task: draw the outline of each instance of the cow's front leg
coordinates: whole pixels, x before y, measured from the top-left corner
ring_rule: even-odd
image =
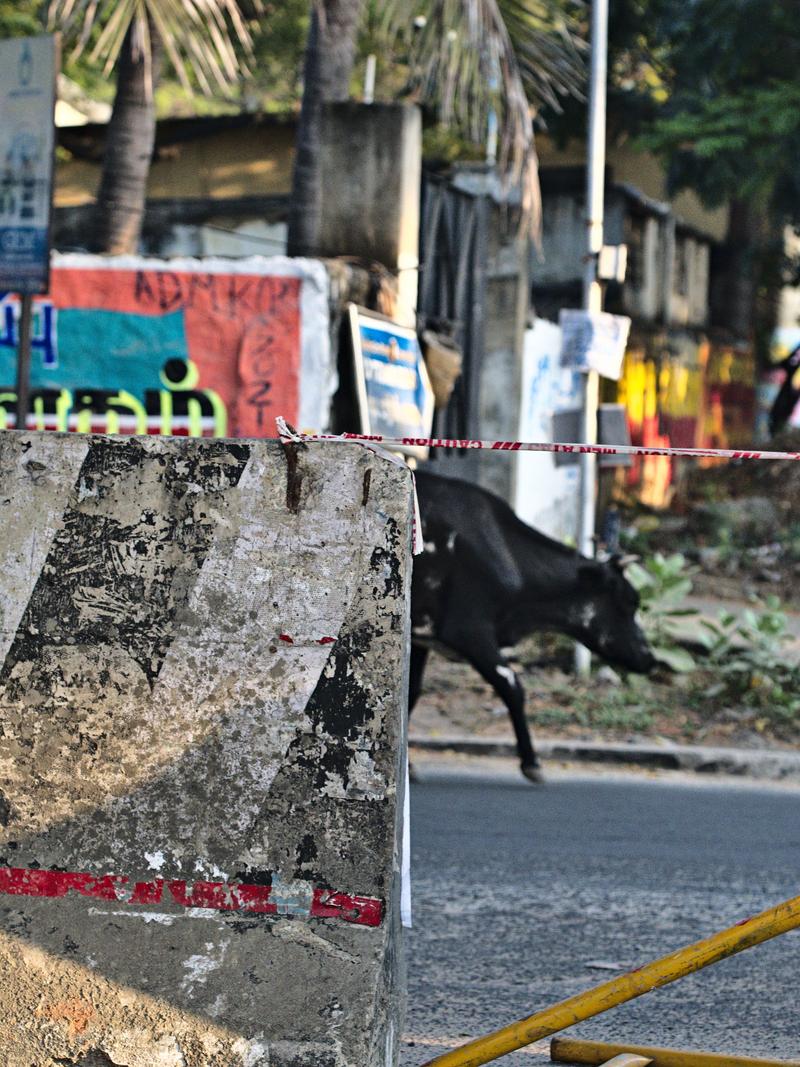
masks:
[[[540,762],[533,746],[525,712],[525,694],[520,678],[500,652],[496,651],[495,655],[487,659],[475,659],[471,661],[480,674],[492,687],[507,707],[515,735],[522,773],[525,777],[538,784],[544,780]]]
[[[465,640],[448,641],[455,650],[460,652],[496,692],[507,708],[515,735],[522,773],[530,780],[538,783],[544,780],[540,762],[533,746],[525,713],[525,699],[524,690],[519,677],[492,641],[476,642],[473,634]]]

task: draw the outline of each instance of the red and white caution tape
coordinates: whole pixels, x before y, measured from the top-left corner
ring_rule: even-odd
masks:
[[[385,439],[377,441],[368,436],[350,435],[311,435],[295,431],[286,421],[283,417],[276,417],[276,424],[279,437],[282,442],[290,441],[297,443],[304,443],[310,441],[353,441],[376,452],[378,445],[382,445]],[[414,555],[420,555],[423,550],[422,525],[416,486],[412,472],[414,514],[412,524],[412,551]],[[398,464],[407,470],[406,465],[402,459],[389,453],[383,453],[390,461]]]
[[[800,452],[756,450],[711,449],[572,443],[532,442],[445,438],[389,437],[381,435],[348,433],[340,434],[300,434],[289,430],[284,420],[279,418],[277,422],[280,439],[307,442],[350,442],[390,449],[413,447],[535,452],[581,454],[731,459],[736,460],[771,460],[800,461]]]

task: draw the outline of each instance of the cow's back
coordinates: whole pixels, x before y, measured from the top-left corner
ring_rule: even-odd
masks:
[[[509,507],[497,497],[470,483],[421,471],[416,476],[423,535],[423,553],[415,558],[412,591],[412,627],[419,633],[424,631],[434,637],[441,628],[449,613],[466,605],[479,605],[484,618],[501,609],[520,587],[521,579],[518,562],[509,544],[508,531],[518,521]]]

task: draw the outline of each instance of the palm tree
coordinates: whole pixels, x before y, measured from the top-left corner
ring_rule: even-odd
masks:
[[[357,34],[365,0],[314,0],[305,52],[302,105],[297,133],[288,239],[289,255],[314,255],[319,224],[321,191],[318,151],[321,139],[321,111],[323,103],[348,99],[356,50]]]
[[[523,214],[535,232],[539,218],[539,195],[533,125],[536,112],[546,104],[559,111],[559,99],[565,95],[580,95],[584,74],[583,0],[425,0],[413,5],[407,0],[312,0],[312,15],[306,53],[303,102],[298,132],[289,227],[289,252],[293,255],[314,253],[321,195],[318,168],[321,104],[348,98],[358,29],[368,6],[378,15],[386,38],[392,41],[404,55],[410,73],[406,91],[435,110],[440,122],[465,134],[472,142],[483,143],[491,125],[497,132],[499,166],[507,181],[522,186]]]
[[[186,90],[197,88],[209,95],[215,91],[229,92],[247,70],[240,58],[237,44],[247,57],[252,51],[252,36],[237,0],[51,0],[48,13],[49,26],[77,39],[72,54],[75,59],[91,44],[89,60],[103,62],[106,75],[116,68],[116,94],[107,133],[102,175],[88,245],[95,252],[128,253],[137,251],[144,212],[147,179],[155,141],[155,91],[164,57],[168,60]]]

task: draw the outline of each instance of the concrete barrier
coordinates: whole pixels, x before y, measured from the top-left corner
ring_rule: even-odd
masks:
[[[0,435],[0,826],[0,1058],[5,1067],[49,1067],[56,1064],[128,1067],[383,1067],[396,1063],[400,1015],[399,868],[402,810],[411,490],[408,472],[366,449],[333,445],[8,433]]]

